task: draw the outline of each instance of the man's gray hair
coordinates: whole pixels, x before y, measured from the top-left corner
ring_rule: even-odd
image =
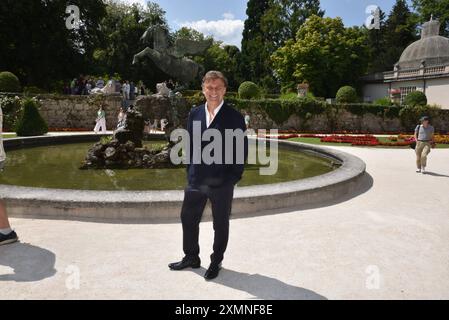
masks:
[[[227,79],[222,72],[213,70],[209,71],[203,76],[202,83],[203,84],[209,80],[213,80],[220,79],[224,82],[226,88],[227,86],[228,88],[228,81]]]

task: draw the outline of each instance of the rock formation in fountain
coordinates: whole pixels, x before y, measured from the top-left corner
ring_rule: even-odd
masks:
[[[134,110],[129,110],[126,114],[125,125],[115,131],[112,139],[105,138],[101,141],[96,143],[89,149],[85,159],[80,168],[81,169],[120,169],[143,168],[168,168],[173,166],[170,160],[170,144],[153,149],[151,149],[142,146],[142,141],[144,125],[144,121],[141,112]]]

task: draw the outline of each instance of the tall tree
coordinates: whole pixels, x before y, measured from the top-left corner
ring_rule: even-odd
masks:
[[[333,97],[340,86],[345,85],[357,85],[359,77],[366,72],[369,54],[365,33],[359,27],[345,28],[341,18],[322,18],[318,16],[311,16],[298,31],[296,40],[288,40],[285,45],[276,51],[272,57],[275,69],[284,87],[293,88],[299,83],[305,81],[309,83],[312,91],[315,95],[322,97]]]
[[[242,42],[241,73],[247,80],[258,82],[265,77],[269,77],[272,73],[270,69],[267,65],[270,56],[269,52],[265,50],[265,45],[267,42],[267,37],[263,32],[261,26],[261,21],[264,15],[269,8],[269,4],[270,0],[248,0],[246,13],[248,18],[246,20],[244,26]]]
[[[413,0],[413,6],[419,15],[419,21],[422,23],[429,21],[432,15],[440,21],[441,27],[440,31],[443,36],[449,37],[449,0]]]
[[[397,63],[402,53],[407,46],[418,39],[417,30],[417,15],[411,12],[407,4],[406,0],[397,0],[389,15],[385,25],[385,54],[383,58],[384,66],[386,70],[392,69],[395,63]]]
[[[379,15],[380,20],[378,29],[375,28],[371,29],[364,28],[367,35],[368,46],[370,49],[370,57],[368,69],[368,73],[381,72],[388,70],[391,66],[386,67],[385,65],[384,58],[386,49],[385,42],[385,33],[386,35],[385,26],[386,14],[381,9]]]

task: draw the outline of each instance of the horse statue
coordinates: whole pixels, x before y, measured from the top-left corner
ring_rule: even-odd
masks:
[[[194,56],[204,53],[212,44],[214,40],[210,39],[201,41],[197,41],[186,39],[178,39],[172,43],[168,30],[165,26],[159,25],[155,25],[148,28],[142,36],[141,41],[148,46],[140,52],[135,55],[133,60],[133,64],[137,64],[141,62],[146,58],[151,59],[159,69],[172,78],[176,79],[185,84],[194,80],[199,76],[204,73],[204,68],[194,61],[186,57],[186,55]]]

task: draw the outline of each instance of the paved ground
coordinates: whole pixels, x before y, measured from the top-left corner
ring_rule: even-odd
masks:
[[[277,299],[409,299],[422,298],[449,299],[449,150],[436,150],[430,155],[429,175],[419,175],[414,172],[413,153],[410,149],[373,149],[342,147],[341,149],[361,157],[367,162],[369,176],[366,182],[367,191],[352,199],[333,205],[301,211],[232,220],[230,241],[222,272],[216,281],[208,283],[201,278],[205,268],[196,271],[170,272],[166,264],[181,257],[181,224],[115,224],[42,220],[10,219],[22,239],[21,243],[0,247],[0,299],[60,298],[117,299],[137,298],[154,299]],[[212,241],[212,227],[210,221],[201,224],[201,239],[203,266],[207,267]]]

